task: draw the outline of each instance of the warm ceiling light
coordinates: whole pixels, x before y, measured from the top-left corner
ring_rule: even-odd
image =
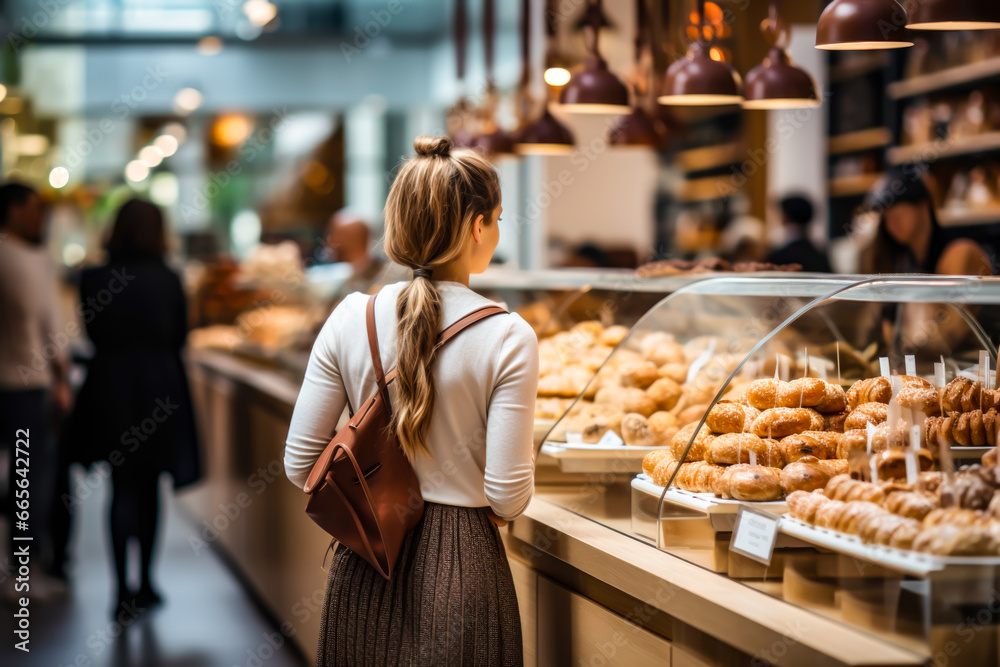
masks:
[[[138,158],[142,163],[151,168],[158,166],[162,162],[164,155],[162,151],[155,145],[149,145],[151,146],[146,146],[139,151]]]
[[[277,6],[266,0],[247,0],[242,7],[243,12],[253,25],[263,26],[270,22],[277,15]]]
[[[591,0],[588,9],[590,16],[590,52],[583,65],[572,73],[570,79],[560,93],[560,102],[564,111],[570,113],[626,114],[630,112],[628,88],[610,71],[605,60],[601,57],[598,47],[599,29],[603,14],[600,0]]]
[[[202,105],[203,100],[203,96],[201,92],[194,88],[189,87],[179,90],[175,95],[173,105],[174,109],[179,115],[188,115]]]
[[[573,150],[574,141],[572,133],[550,113],[547,107],[540,118],[522,129],[515,140],[515,150],[521,154],[552,155],[567,155]]]
[[[221,146],[230,147],[238,145],[244,141],[250,134],[252,130],[252,124],[249,119],[241,115],[230,114],[222,116],[217,119],[212,128],[211,136],[214,143]]]
[[[903,48],[914,45],[907,35],[906,26],[908,22],[906,10],[895,0],[833,0],[822,12],[817,27],[816,48],[827,50],[869,50]]]
[[[215,55],[221,52],[223,48],[223,42],[218,36],[206,36],[197,42],[196,49],[199,54],[207,56]]]
[[[620,118],[614,127],[609,130],[609,140],[612,145],[618,147],[646,147],[656,149],[660,147],[662,142],[662,137],[656,126],[656,122],[640,107],[635,107],[631,113]]]
[[[146,179],[149,175],[150,171],[148,166],[139,160],[133,160],[126,165],[124,173],[126,178],[130,181],[138,183]]]
[[[503,154],[510,154],[515,153],[514,140],[510,133],[499,127],[496,131],[489,133],[483,134],[473,140],[472,147],[479,151],[488,158],[493,158]]]
[[[743,99],[741,91],[742,81],[739,74],[727,63],[716,61],[710,57],[708,44],[702,41],[696,41],[690,47],[685,56],[672,63],[666,73],[663,89],[658,99],[659,104],[684,106],[721,105],[740,104]]]
[[[562,67],[551,67],[545,70],[543,77],[546,84],[555,87],[560,87],[565,85],[570,80],[571,76],[570,71]]]
[[[175,154],[179,146],[178,140],[174,136],[167,134],[162,134],[155,138],[152,145],[159,149],[163,156],[164,157],[169,157]]]
[[[976,30],[1000,28],[1000,4],[993,0],[948,0],[944,3],[940,0],[922,0],[912,3],[907,28],[919,30]]]
[[[761,31],[771,47],[764,60],[747,74],[745,81],[743,107],[750,109],[772,109],[813,108],[821,106],[815,83],[808,73],[792,63],[785,49],[790,37],[789,27],[778,17],[778,0],[771,0],[769,17],[761,23]]]
[[[49,176],[49,183],[54,189],[59,189],[65,186],[69,180],[69,172],[65,167],[57,166],[50,171]]]
[[[726,59],[722,50],[717,47],[712,47],[709,52],[711,59],[718,62],[725,62]]]

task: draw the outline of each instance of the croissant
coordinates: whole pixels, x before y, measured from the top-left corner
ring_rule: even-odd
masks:
[[[964,377],[960,376],[955,378],[944,387],[941,393],[941,403],[946,413],[954,411],[961,412],[975,410],[987,411],[1000,405],[1000,391],[989,389],[984,389],[979,381],[974,381]]]
[[[922,529],[921,523],[915,519],[904,519],[900,524],[891,534],[888,545],[900,549],[912,549],[914,540],[918,536]]]
[[[1000,430],[1000,415],[995,407],[986,412],[977,409],[966,412],[949,412],[946,416],[929,418],[926,422],[927,434],[927,439],[937,445],[982,446],[996,446],[998,430]]]
[[[678,461],[670,455],[662,459],[655,467],[650,477],[654,484],[661,486],[666,486],[674,472],[680,465]]]
[[[778,407],[764,410],[754,421],[750,430],[755,434],[761,437],[781,438],[793,434],[809,430],[822,430],[822,416],[814,410],[807,408]],[[819,420],[819,427],[815,428],[814,414]]]
[[[980,522],[984,515],[982,512],[978,512],[974,510],[958,507],[949,507],[945,508],[938,508],[929,513],[925,518],[923,522],[923,527],[928,528],[940,525],[953,525],[961,527],[965,527],[972,526]]]
[[[843,511],[848,503],[838,500],[831,500],[821,506],[816,510],[814,522],[817,526],[825,528],[835,528]]]
[[[891,384],[889,380],[882,376],[858,380],[846,392],[848,407],[852,410],[861,404],[871,402],[888,403],[891,397]]]
[[[847,406],[846,392],[839,384],[825,383],[824,397],[813,407],[818,411],[824,413],[838,413],[844,411]]]
[[[857,528],[857,533],[864,542],[877,542],[878,536],[883,536],[887,541],[889,537],[904,521],[904,517],[885,512],[882,513],[871,513],[860,521]]]
[[[848,502],[836,524],[836,529],[842,532],[852,534],[856,534],[859,528],[858,524],[864,519],[873,516],[886,514],[886,510],[872,502],[866,501]]]
[[[912,549],[944,556],[973,556],[992,555],[997,552],[997,541],[993,534],[985,526],[974,526],[962,527],[949,524],[935,526],[922,530],[912,542]]]
[[[707,427],[703,426],[698,432],[685,459],[685,462],[699,461],[704,459],[704,454],[708,444],[715,438]],[[695,434],[697,423],[691,423],[678,431],[671,440],[670,449],[674,457],[680,460],[684,454],[685,449]]]
[[[886,404],[877,402],[867,402],[859,405],[852,410],[844,421],[844,430],[865,429],[868,422],[877,425],[887,420],[888,409]]]
[[[839,499],[847,491],[841,492],[840,489],[841,486],[846,486],[855,484],[857,481],[853,479],[847,474],[839,474],[831,479],[826,486],[823,493],[830,499]]]
[[[932,511],[937,508],[937,503],[933,497],[917,492],[900,492],[889,494],[884,503],[884,507],[892,513],[921,521]]]
[[[730,402],[720,402],[713,407],[706,418],[706,424],[711,431],[718,433],[742,433],[761,413],[753,407]]]
[[[813,406],[825,399],[826,383],[819,378],[804,377],[788,382],[771,378],[753,381],[747,388],[747,399],[750,405],[760,410],[764,410],[777,407],[783,407],[788,408]]]
[[[672,458],[672,453],[667,449],[658,449],[650,452],[645,455],[642,462],[642,468],[644,473],[651,477],[658,464],[667,457]]]
[[[823,493],[798,490],[790,493],[786,499],[790,515],[807,523],[814,523],[816,511],[829,500]]]

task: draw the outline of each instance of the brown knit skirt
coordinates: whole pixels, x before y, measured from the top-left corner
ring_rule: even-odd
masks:
[[[317,661],[319,667],[432,666],[521,666],[523,662],[521,627],[511,572],[497,526],[488,519],[486,510],[426,503],[423,519],[405,539],[394,576],[387,581],[365,561],[340,544],[332,559],[323,611]]]

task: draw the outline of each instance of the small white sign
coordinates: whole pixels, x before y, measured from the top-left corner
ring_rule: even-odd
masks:
[[[741,505],[738,511],[737,520],[731,541],[730,549],[753,560],[770,565],[776,540],[780,516]]]
[[[582,432],[577,432],[567,431],[565,435],[567,444],[583,444],[582,436]]]
[[[907,484],[911,486],[916,486],[918,474],[918,469],[916,456],[916,452],[910,450],[905,453]]]
[[[904,358],[905,370],[905,374],[909,376],[916,376],[915,355],[905,355]]]
[[[625,445],[623,439],[613,430],[610,429],[605,432],[596,444],[601,447],[620,447]]]
[[[935,362],[934,365],[935,381],[939,388],[943,388],[946,384],[945,366],[944,362]]]
[[[990,362],[989,353],[985,350],[981,350],[979,354],[979,369],[980,381],[984,389],[985,388],[990,388]]]
[[[921,429],[921,424],[912,424],[910,430],[910,447],[914,452],[918,451],[920,447]]]
[[[889,359],[886,357],[879,357],[879,362],[881,375],[886,378],[890,378],[891,372],[890,373]]]

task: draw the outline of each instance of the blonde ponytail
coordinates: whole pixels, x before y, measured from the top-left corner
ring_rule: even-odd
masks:
[[[414,268],[414,279],[402,289],[397,300],[397,397],[393,412],[393,424],[405,453],[412,461],[418,452],[428,452],[425,440],[434,406],[434,383],[432,374],[433,348],[443,324],[440,292],[430,279],[430,271],[459,257],[467,243],[474,222],[480,214],[490,225],[493,210],[500,204],[499,178],[493,166],[477,152],[463,149],[453,150],[448,137],[418,136],[413,144],[418,156],[404,163],[391,188],[385,208],[385,252],[396,263]]]

